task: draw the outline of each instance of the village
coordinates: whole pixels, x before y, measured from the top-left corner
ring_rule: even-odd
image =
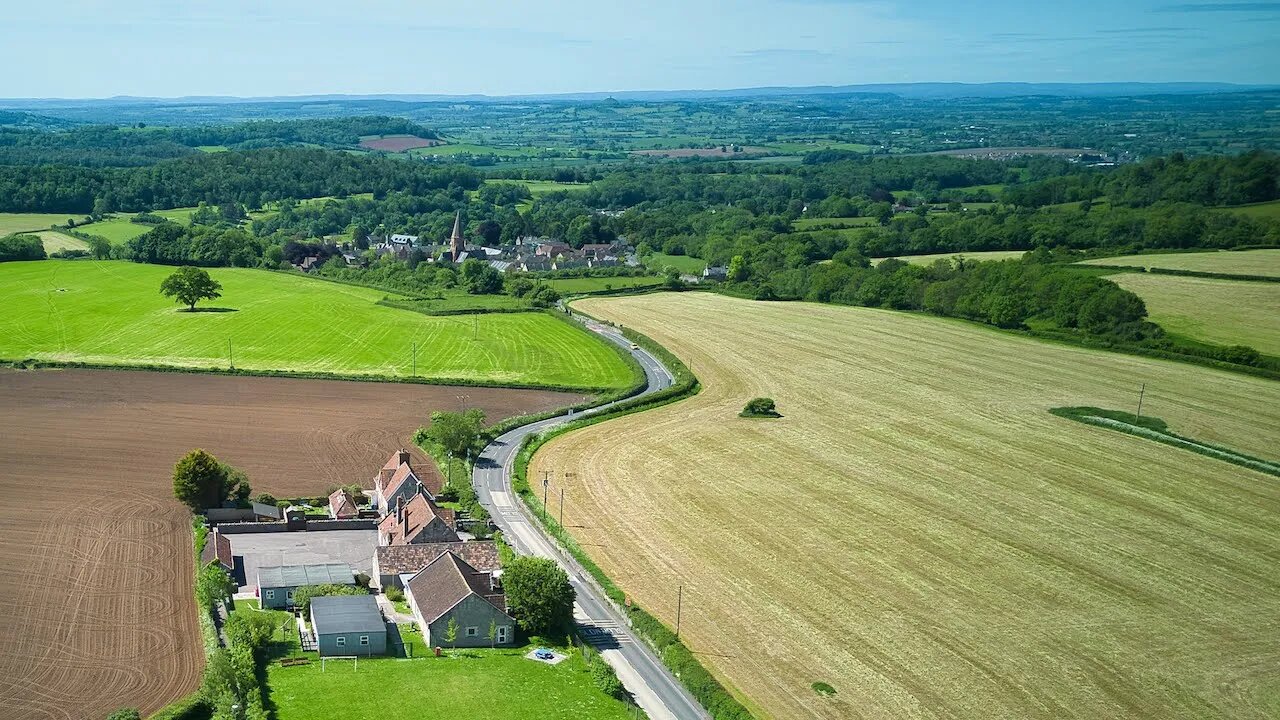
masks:
[[[221,565],[237,586],[233,601],[253,600],[263,609],[294,610],[301,649],[318,653],[319,657],[364,657],[405,652],[398,627],[411,624],[430,648],[505,647],[516,643],[516,621],[508,612],[503,591],[498,545],[493,539],[479,539],[467,529],[477,524],[436,503],[441,487],[434,487],[414,470],[410,453],[399,449],[377,472],[368,491],[335,490],[322,509],[308,505],[277,506],[254,502],[250,508],[217,508],[206,511],[211,528],[200,560]],[[304,613],[300,608],[304,587],[310,608]]]

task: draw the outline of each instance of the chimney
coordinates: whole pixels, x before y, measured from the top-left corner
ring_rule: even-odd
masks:
[[[411,456],[406,450],[402,449],[398,453],[398,465],[406,465],[410,464]]]

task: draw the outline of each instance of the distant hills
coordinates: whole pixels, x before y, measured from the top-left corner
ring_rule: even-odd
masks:
[[[762,87],[709,90],[653,90],[493,96],[477,94],[458,95],[442,94],[342,94],[262,97],[192,96],[169,98],[125,96],[89,99],[50,99],[30,98],[0,99],[0,109],[47,109],[98,106],[193,104],[197,105],[283,102],[289,103],[390,101],[420,103],[424,102],[597,101],[608,99],[643,101],[660,101],[768,97],[792,97],[846,95],[891,95],[911,99],[1004,98],[1035,96],[1070,97],[1119,97],[1149,95],[1230,93],[1280,89],[1280,85],[1248,85],[1200,82],[1160,83],[1121,82],[1117,83],[1035,83],[1000,82],[996,83],[912,83],[787,87]]]

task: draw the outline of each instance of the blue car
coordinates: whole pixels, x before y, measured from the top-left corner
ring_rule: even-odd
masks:
[[[534,652],[534,658],[541,660],[551,660],[555,658],[554,652],[546,648],[537,648]]]

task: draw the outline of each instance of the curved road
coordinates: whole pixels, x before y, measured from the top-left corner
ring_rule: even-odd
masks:
[[[528,514],[528,509],[512,491],[511,476],[516,454],[525,438],[584,415],[596,414],[616,403],[610,403],[589,410],[551,418],[519,427],[498,437],[484,449],[474,466],[473,482],[480,500],[504,534],[505,539],[518,553],[551,558],[565,570],[577,594],[574,611],[579,630],[615,670],[620,680],[652,720],[698,720],[709,718],[708,714],[660,661],[645,642],[633,636],[624,618],[589,574],[550,537]],[[642,348],[634,348],[617,330],[575,315],[591,331],[629,351],[643,367],[648,386],[637,397],[669,387],[674,383],[673,375],[656,358]]]

